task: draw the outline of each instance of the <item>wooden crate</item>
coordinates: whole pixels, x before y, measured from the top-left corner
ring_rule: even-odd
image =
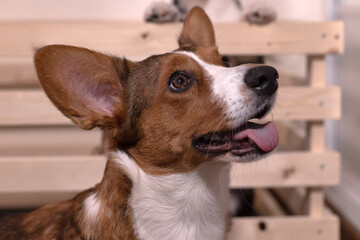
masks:
[[[0,117],[0,208],[9,208],[32,207],[68,198],[100,181],[106,160],[104,156],[97,153],[101,143],[101,135],[99,131],[86,132],[76,129],[69,120],[61,115],[50,102],[40,88],[36,76],[32,58],[35,50],[45,45],[58,43],[81,46],[138,60],[152,54],[158,54],[177,48],[176,38],[181,28],[181,24],[158,25],[132,22],[9,22],[0,24]],[[267,118],[284,122],[294,120],[306,122],[308,126],[309,149],[300,151],[277,151],[267,159],[260,162],[234,165],[231,177],[231,188],[237,188],[276,189],[277,196],[301,215],[288,216],[278,207],[272,207],[273,217],[234,218],[233,228],[227,239],[266,240],[276,239],[339,240],[339,225],[338,218],[325,210],[323,187],[337,185],[340,180],[340,154],[325,147],[325,139],[324,120],[341,118],[341,92],[338,87],[325,85],[325,54],[341,54],[344,50],[343,22],[278,22],[264,27],[252,26],[245,23],[214,24],[221,53],[232,55],[259,55],[302,54],[308,56],[308,85],[300,87],[290,86],[279,88],[279,98],[281,102]],[[277,201],[266,191],[260,191],[265,209],[271,203],[276,205]]]

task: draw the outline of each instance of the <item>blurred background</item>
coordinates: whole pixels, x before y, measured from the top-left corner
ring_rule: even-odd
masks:
[[[320,0],[312,1],[290,0],[272,0],[267,2],[275,8],[279,20],[310,21],[341,20],[345,22],[345,55],[326,56],[327,68],[327,83],[342,86],[342,120],[326,121],[326,138],[327,146],[340,152],[342,156],[341,185],[326,189],[326,196],[327,202],[332,209],[341,216],[343,227],[353,234],[344,236],[343,240],[359,239],[360,225],[360,85],[358,81],[360,74],[360,0]],[[150,0],[123,1],[117,0],[61,0],[22,0],[10,1],[0,0],[0,22],[21,21],[89,21],[105,20],[116,21],[143,21],[145,9],[154,1]],[[0,136],[0,155],[11,155],[16,152],[16,147],[19,141],[23,141],[24,147],[22,154],[26,155],[33,152],[34,146],[32,142],[32,129],[20,128],[18,134],[12,129],[1,129]],[[306,77],[306,59],[302,56],[283,56],[281,57],[270,57],[267,61],[276,63],[281,66],[281,71],[293,76],[300,81]],[[83,141],[83,149],[79,146],[71,151],[80,154],[85,152],[89,145],[96,147],[101,134],[96,131],[90,134],[97,137],[89,138],[87,133],[82,133],[81,139],[69,140],[67,146],[56,147],[57,141],[50,139],[46,140],[47,147],[37,150],[43,153],[56,151],[62,153],[72,147],[72,141]],[[74,129],[63,128],[56,132],[58,138]],[[38,127],[37,132],[46,134],[49,130]],[[243,0],[243,5],[250,4],[252,0]]]

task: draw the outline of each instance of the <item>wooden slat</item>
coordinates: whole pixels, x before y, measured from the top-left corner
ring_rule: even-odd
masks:
[[[105,166],[106,160],[105,156],[75,156],[29,157],[0,157],[0,193],[35,192],[72,192],[84,190],[96,184],[101,180]]]
[[[309,149],[314,152],[321,152],[325,150],[326,148],[325,140],[326,142],[325,135],[325,129],[324,122],[322,121],[313,121],[308,124],[308,130],[310,138],[309,145]]]
[[[340,180],[340,157],[338,153],[334,152],[315,153],[305,152],[279,152],[269,157],[264,161],[256,162],[245,164],[237,164],[233,166],[230,185],[234,188],[255,187],[253,188],[261,187],[265,188],[270,187],[284,187],[307,186],[324,186],[337,185]]]
[[[182,24],[178,23],[160,25],[137,22],[7,22],[0,24],[0,56],[32,56],[37,48],[50,44],[58,43],[82,46],[106,52],[114,53],[131,57],[147,56],[167,52],[177,48],[176,38],[179,34]],[[344,43],[343,22],[287,22],[279,21],[267,26],[256,26],[245,23],[223,23],[215,24],[216,37],[221,52],[225,54],[282,54],[297,53],[317,55],[332,53],[342,53]]]
[[[339,222],[338,218],[334,216],[330,216],[318,218],[314,218],[299,216],[294,217],[267,217],[245,218],[237,218],[233,219],[232,229],[229,234],[227,240],[294,240],[338,240],[340,232],[339,229]],[[265,226],[264,230],[260,230],[260,226]]]
[[[307,58],[308,62],[308,69],[310,85],[313,87],[322,87],[326,86],[326,63],[325,56],[321,55],[323,56],[310,56]]]
[[[52,104],[43,91],[44,90],[2,90],[0,93],[0,112],[4,114],[0,114],[0,125],[5,126],[12,126],[23,125],[27,126],[34,125],[67,125],[71,124],[71,121],[60,113]]]
[[[40,83],[37,78],[35,69],[32,57],[0,57],[0,88],[7,87],[12,87],[10,88],[19,87],[17,88],[26,87],[39,87]]]
[[[303,87],[285,87],[279,89],[278,103],[273,111],[267,118],[267,120],[307,120],[330,119],[337,119],[340,115],[340,89],[337,87],[315,88]],[[37,125],[70,124],[70,120],[64,117],[50,102],[42,90],[6,90],[0,91],[0,112],[5,113],[0,115],[0,126],[33,125]]]
[[[313,87],[322,87],[326,86],[326,63],[325,56],[312,56],[308,58],[308,66],[310,85]],[[309,147],[310,151],[315,152],[321,152],[325,151],[326,146],[325,141],[325,128],[324,121],[314,121],[309,123],[309,132],[310,140]],[[311,217],[319,217],[323,215],[324,211],[325,200],[324,195],[324,190],[320,187],[317,187],[308,189],[308,202],[309,208],[308,212]]]
[[[325,196],[323,188],[310,188],[309,191],[309,215],[312,217],[319,217],[323,216],[324,212],[325,204]]]
[[[104,156],[61,156],[57,157],[0,157],[0,193],[15,192],[74,191],[83,190],[99,182],[102,176],[106,160]],[[336,185],[339,181],[340,161],[338,154],[334,152],[318,153],[296,152],[289,153],[276,153],[265,160],[251,163],[235,164],[231,172],[231,187],[272,187],[277,186],[281,187],[298,186],[298,185],[309,186]]]
[[[98,129],[94,129],[90,131],[85,131],[77,127],[69,125],[70,126],[52,126],[44,127],[46,126],[16,127],[10,127],[0,128],[0,156],[20,156],[53,155],[51,156],[60,155],[87,155],[92,154],[99,150],[102,143],[101,139],[102,137],[102,132]]]
[[[269,118],[283,120],[313,120],[334,119],[338,119],[341,114],[341,106],[340,102],[341,98],[341,92],[339,87],[330,86],[323,88],[297,87],[280,87],[278,95],[277,102],[273,114],[269,114]]]

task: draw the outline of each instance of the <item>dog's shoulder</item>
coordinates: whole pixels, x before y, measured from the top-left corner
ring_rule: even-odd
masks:
[[[11,214],[5,217],[0,218],[0,240],[21,240],[25,238],[23,238],[22,229],[20,223],[24,217],[25,213],[14,213],[16,214]]]
[[[76,223],[76,218],[74,208],[73,200],[71,200],[45,206],[29,213],[15,214],[11,214],[1,219],[0,220],[0,240],[23,240],[68,239],[81,240],[83,239]]]

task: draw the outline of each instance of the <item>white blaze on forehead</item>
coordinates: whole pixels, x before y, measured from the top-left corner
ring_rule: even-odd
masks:
[[[234,67],[226,67],[210,64],[200,59],[197,55],[192,52],[181,51],[176,53],[184,54],[195,60],[201,66],[211,79],[211,87],[213,92],[214,100],[225,105],[224,119],[230,127],[235,127],[247,121],[250,116],[253,112],[254,107],[250,104],[253,94],[252,92],[248,90],[244,81],[244,78],[247,72],[251,67],[248,65],[242,65]]]

